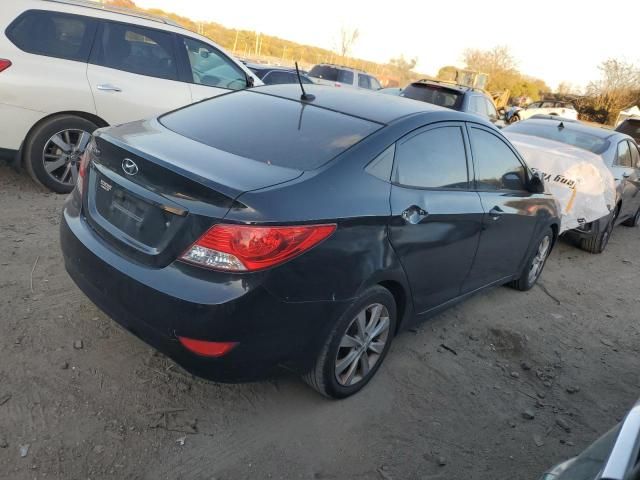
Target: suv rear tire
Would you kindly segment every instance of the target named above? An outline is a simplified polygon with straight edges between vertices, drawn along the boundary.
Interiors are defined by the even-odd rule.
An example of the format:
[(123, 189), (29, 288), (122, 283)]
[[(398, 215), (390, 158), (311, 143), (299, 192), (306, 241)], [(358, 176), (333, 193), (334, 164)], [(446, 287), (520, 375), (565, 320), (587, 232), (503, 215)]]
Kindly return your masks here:
[(45, 120), (32, 131), (25, 143), (24, 160), (26, 169), (35, 182), (57, 193), (70, 193), (74, 188), (81, 155), (84, 151), (92, 133), (98, 128), (96, 124), (84, 118), (73, 115), (57, 115)]
[(393, 295), (384, 287), (377, 285), (365, 291), (341, 316), (328, 336), (311, 370), (303, 376), (303, 380), (322, 395), (333, 398), (345, 398), (358, 392), (367, 384), (376, 373), (386, 356), (394, 336), (397, 322), (397, 310)]

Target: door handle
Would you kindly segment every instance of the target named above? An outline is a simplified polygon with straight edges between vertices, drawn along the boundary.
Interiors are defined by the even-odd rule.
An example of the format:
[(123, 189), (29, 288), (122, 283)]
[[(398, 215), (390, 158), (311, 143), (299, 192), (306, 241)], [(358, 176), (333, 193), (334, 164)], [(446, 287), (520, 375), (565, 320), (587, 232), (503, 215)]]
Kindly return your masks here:
[(494, 220), (498, 220), (504, 213), (504, 211), (498, 206), (494, 206), (489, 212), (490, 217)]
[(413, 224), (417, 224), (421, 222), (427, 215), (428, 217), (428, 212), (416, 205), (412, 205), (404, 210), (401, 214), (402, 218), (408, 223)]
[(98, 84), (96, 88), (101, 91), (107, 91), (120, 92), (123, 90), (122, 89), (116, 86), (109, 84)]

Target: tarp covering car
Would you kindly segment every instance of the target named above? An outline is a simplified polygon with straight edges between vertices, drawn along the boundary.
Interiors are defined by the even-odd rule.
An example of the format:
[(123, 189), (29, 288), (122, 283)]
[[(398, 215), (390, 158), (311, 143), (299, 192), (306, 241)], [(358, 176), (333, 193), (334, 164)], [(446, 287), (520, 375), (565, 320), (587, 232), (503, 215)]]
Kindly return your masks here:
[(614, 177), (600, 156), (591, 152), (562, 143), (534, 136), (505, 131), (504, 133), (523, 156), (531, 168), (541, 173), (550, 191), (555, 195), (561, 206), (561, 232), (577, 228), (582, 224), (588, 223), (608, 215), (615, 204), (616, 193)]

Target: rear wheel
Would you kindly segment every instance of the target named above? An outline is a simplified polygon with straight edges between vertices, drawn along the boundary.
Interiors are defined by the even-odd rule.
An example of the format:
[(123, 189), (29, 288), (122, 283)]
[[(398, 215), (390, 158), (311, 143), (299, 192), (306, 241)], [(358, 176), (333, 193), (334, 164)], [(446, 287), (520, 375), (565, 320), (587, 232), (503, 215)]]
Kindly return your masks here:
[(326, 340), (312, 370), (303, 376), (306, 383), (323, 395), (334, 398), (344, 398), (354, 394), (363, 388), (377, 372), (387, 353), (395, 332), (396, 322), (396, 307), (394, 298), (390, 292), (381, 286), (375, 286), (363, 293), (359, 299), (343, 314)]
[(520, 121), (520, 119), (519, 115), (515, 114), (510, 118), (508, 123), (511, 124), (515, 123), (519, 121)]
[(637, 212), (636, 212), (634, 216), (626, 220), (621, 224), (628, 227), (635, 227), (639, 225), (640, 223), (640, 207)]
[(605, 251), (611, 236), (619, 210), (617, 207), (610, 215), (607, 223), (604, 229), (596, 234), (588, 238), (584, 238), (580, 240), (580, 248), (592, 254), (599, 254)]
[(24, 160), (26, 168), (30, 175), (36, 182), (57, 193), (68, 193), (74, 188), (77, 178), (80, 159), (97, 125), (86, 119), (72, 115), (59, 115), (46, 120), (32, 132), (26, 143)]
[(511, 282), (509, 286), (522, 291), (530, 290), (536, 283), (542, 272), (547, 259), (550, 253), (553, 242), (553, 233), (551, 229), (547, 229), (540, 239), (536, 248), (527, 261), (526, 265), (519, 278)]

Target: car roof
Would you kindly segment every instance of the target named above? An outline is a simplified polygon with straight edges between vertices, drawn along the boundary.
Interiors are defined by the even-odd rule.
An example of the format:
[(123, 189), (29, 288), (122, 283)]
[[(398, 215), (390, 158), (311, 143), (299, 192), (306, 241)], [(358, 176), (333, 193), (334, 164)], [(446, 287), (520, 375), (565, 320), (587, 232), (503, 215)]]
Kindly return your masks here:
[(481, 95), (488, 96), (485, 92), (480, 89), (459, 84), (453, 82), (434, 79), (422, 79), (415, 82), (413, 82), (409, 85), (431, 85), (463, 93), (473, 92)]
[[(366, 90), (360, 90), (321, 85), (305, 85), (305, 91), (309, 94), (313, 94), (316, 98), (308, 104), (383, 124), (387, 124), (400, 118), (414, 114), (429, 112), (454, 112), (451, 110), (415, 100), (382, 94)], [(293, 84), (280, 84), (254, 88), (247, 91), (300, 101), (301, 91), (299, 85)]]
[[(563, 119), (557, 120), (558, 126), (561, 122), (566, 130), (567, 130), (580, 132), (590, 134), (599, 138), (606, 139), (617, 136), (623, 136), (628, 137), (628, 136), (612, 130), (600, 127), (587, 125), (581, 122), (567, 121), (563, 121)], [(554, 121), (547, 119), (538, 119), (533, 118), (522, 121), (527, 123), (536, 124), (547, 126), (551, 125)]]

